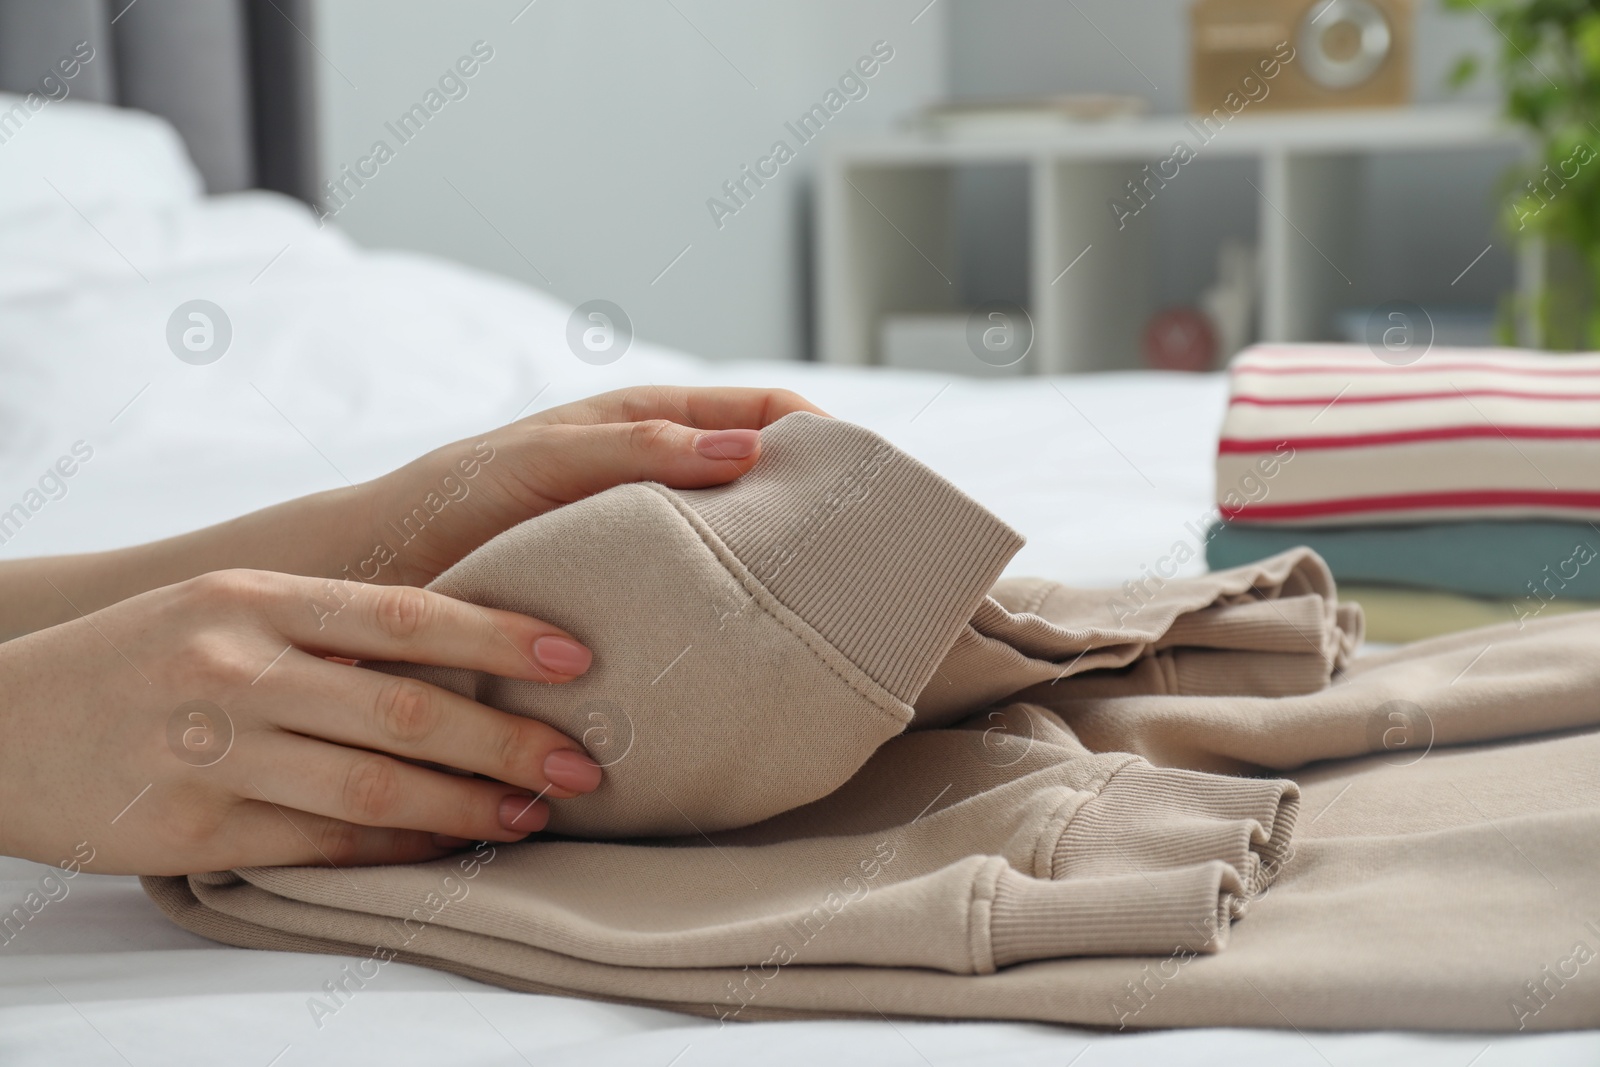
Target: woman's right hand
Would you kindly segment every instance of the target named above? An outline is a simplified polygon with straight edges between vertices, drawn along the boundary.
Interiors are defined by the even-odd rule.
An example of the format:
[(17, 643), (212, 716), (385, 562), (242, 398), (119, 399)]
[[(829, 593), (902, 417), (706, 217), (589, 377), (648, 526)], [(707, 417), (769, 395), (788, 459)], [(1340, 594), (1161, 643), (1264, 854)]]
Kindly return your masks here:
[[(261, 571), (220, 571), (144, 593), (86, 616), (0, 645), (0, 853), (59, 864), (86, 843), (96, 873), (180, 874), (264, 865), (357, 865), (428, 860), (475, 840), (513, 842), (546, 825), (549, 808), (540, 797), (570, 798), (595, 789), (602, 773), (577, 742), (536, 721), (495, 710), (434, 686), (336, 661), (387, 660), (456, 667), (560, 685), (589, 669), (590, 653), (563, 631), (525, 616), (475, 606), (417, 588), (329, 581)], [(452, 774), (408, 762), (427, 761), (496, 779)]]

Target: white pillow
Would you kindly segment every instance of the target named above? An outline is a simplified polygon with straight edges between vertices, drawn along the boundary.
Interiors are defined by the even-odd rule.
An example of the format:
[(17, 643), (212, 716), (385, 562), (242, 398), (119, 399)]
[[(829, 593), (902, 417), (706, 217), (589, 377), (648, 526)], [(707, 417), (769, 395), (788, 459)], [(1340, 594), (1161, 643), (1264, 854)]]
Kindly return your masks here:
[(8, 216), (74, 208), (87, 214), (115, 205), (168, 205), (196, 200), (203, 195), (203, 183), (174, 127), (150, 113), (72, 100), (51, 100), (43, 96), (0, 93), (0, 221)]

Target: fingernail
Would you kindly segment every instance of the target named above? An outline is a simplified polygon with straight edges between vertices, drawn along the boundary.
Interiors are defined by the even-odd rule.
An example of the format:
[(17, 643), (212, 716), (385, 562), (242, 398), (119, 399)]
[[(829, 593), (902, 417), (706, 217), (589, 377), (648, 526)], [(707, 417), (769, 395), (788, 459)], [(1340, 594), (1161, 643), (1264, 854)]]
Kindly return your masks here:
[(756, 452), (760, 436), (758, 431), (750, 429), (727, 429), (698, 435), (693, 441), (694, 449), (703, 456), (713, 459), (736, 460), (746, 459)]
[(557, 750), (548, 756), (543, 765), (544, 774), (551, 784), (579, 793), (588, 793), (597, 788), (602, 778), (602, 768), (586, 754), (571, 750)]
[(433, 843), (438, 847), (446, 849), (459, 849), (471, 844), (469, 840), (442, 834), (433, 834), (432, 839)]
[(592, 661), (592, 653), (581, 644), (568, 638), (555, 636), (545, 636), (536, 640), (533, 645), (534, 658), (543, 666), (559, 673), (570, 675), (580, 675), (588, 669)]
[(549, 818), (549, 806), (544, 801), (535, 799), (526, 795), (506, 795), (499, 804), (498, 815), (500, 824), (508, 830), (524, 832), (535, 832), (541, 830), (547, 825)]

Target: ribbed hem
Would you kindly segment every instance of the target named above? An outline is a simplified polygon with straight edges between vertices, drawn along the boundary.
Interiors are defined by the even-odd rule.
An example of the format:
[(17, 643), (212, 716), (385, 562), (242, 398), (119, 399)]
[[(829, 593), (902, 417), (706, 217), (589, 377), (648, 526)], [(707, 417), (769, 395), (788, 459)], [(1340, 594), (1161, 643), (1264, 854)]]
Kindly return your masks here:
[(733, 483), (708, 489), (667, 491), (697, 513), (762, 585), (884, 689), (908, 704), (913, 702), (1008, 561), (1024, 543), (1023, 538), (948, 482), (871, 432), (848, 423), (796, 412), (762, 430), (762, 457), (754, 469)]
[(1220, 861), (1185, 868), (1062, 881), (1029, 878), (1009, 869), (1000, 874), (991, 908), (990, 943), (995, 968), (1028, 961), (1073, 956), (1154, 954), (1185, 950), (1192, 953), (1213, 952), (1225, 947), (1235, 903), (1244, 890), (1233, 868)]

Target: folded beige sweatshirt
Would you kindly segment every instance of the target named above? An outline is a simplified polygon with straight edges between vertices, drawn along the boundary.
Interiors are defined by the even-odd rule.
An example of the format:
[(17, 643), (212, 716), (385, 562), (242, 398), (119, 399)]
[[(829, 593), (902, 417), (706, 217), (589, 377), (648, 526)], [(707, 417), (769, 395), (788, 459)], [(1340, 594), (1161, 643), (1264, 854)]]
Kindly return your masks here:
[[(990, 584), (1020, 542), (1012, 532), (920, 465), (858, 427), (798, 414), (765, 430), (762, 463), (734, 485), (699, 492), (629, 485), (531, 521), (490, 542), (439, 579), (434, 589), (556, 621), (597, 650), (590, 674), (564, 687), (389, 665), (580, 736), (609, 769), (596, 795), (554, 803), (553, 836), (429, 864), (356, 870), (256, 869), (145, 882), (151, 894), (181, 925), (229, 943), (413, 960), (517, 988), (653, 1003), (737, 1019), (825, 1013), (1027, 1018), (1105, 1025), (1508, 1026), (1485, 1008), (1563, 935), (1584, 881), (1554, 879), (1557, 908), (1504, 856), (1480, 860), (1484, 823), (1436, 796), (1440, 783), (1496, 807), (1505, 781), (1535, 830), (1559, 847), (1562, 874), (1597, 874), (1572, 835), (1595, 829), (1593, 781), (1534, 773), (1533, 745), (1490, 750), (1476, 762), (1396, 742), (1460, 743), (1594, 723), (1592, 673), (1572, 653), (1600, 635), (1600, 619), (1579, 615), (1495, 637), (1516, 655), (1465, 660), (1450, 642), (1351, 664), (1360, 613), (1337, 605), (1327, 569), (1308, 551), (1201, 578), (1091, 594), (1033, 580)], [(1391, 786), (1378, 805), (1359, 801), (1323, 825), (1347, 829), (1306, 863), (1288, 841), (1303, 798), (1295, 782), (1233, 775), (1373, 752), (1429, 758), (1420, 793)], [(1549, 997), (1521, 1026), (1596, 1021), (1587, 999)], [(1312, 778), (1363, 794), (1384, 777), (1357, 763)], [(1550, 765), (1575, 766), (1594, 750), (1588, 735), (1554, 741)], [(1254, 912), (1296, 917), (1262, 924)]]
[(596, 651), (587, 675), (560, 687), (457, 670), (392, 664), (381, 668), (426, 680), (493, 706), (536, 717), (585, 742), (607, 770), (604, 787), (577, 802), (554, 801), (551, 831), (587, 837), (686, 834), (743, 826), (824, 796), (845, 783), (883, 742), (911, 727), (945, 725), (1039, 681), (1101, 668), (1100, 684), (1116, 691), (1230, 692), (1243, 683), (1292, 694), (1321, 687), (1359, 639), (1359, 611), (1335, 608), (1332, 579), (1318, 557), (1304, 551), (1197, 581), (1173, 582), (1121, 629), (1113, 628), (1105, 597), (1033, 579), (992, 584), (1023, 539), (933, 472), (862, 427), (797, 413), (764, 431), (762, 462), (737, 482), (707, 490), (671, 490), (655, 484), (625, 485), (532, 520), (484, 545), (437, 579), (429, 588), (479, 604), (525, 613), (561, 625)]

